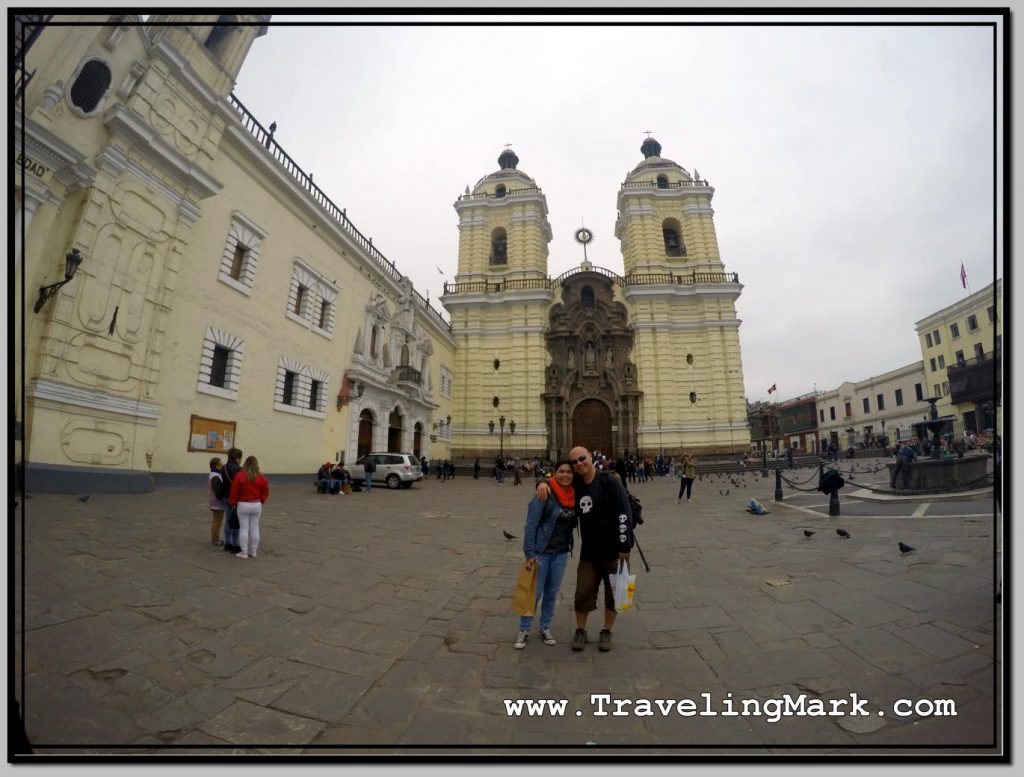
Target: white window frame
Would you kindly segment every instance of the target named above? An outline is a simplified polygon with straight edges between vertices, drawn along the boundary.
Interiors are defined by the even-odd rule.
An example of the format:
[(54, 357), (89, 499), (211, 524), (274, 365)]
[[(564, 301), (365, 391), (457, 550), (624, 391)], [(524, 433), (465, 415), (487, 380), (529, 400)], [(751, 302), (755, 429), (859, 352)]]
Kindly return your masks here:
[[(199, 377), (196, 389), (199, 392), (231, 400), (237, 401), (240, 382), (241, 366), (245, 348), (244, 341), (222, 330), (208, 326), (203, 342), (200, 360)], [(224, 388), (210, 384), (214, 350), (217, 345), (229, 351), (229, 355)]]
[[(340, 289), (336, 285), (298, 258), (294, 262), (293, 272), (289, 288), (286, 317), (290, 320), (328, 339), (333, 339), (333, 333), (337, 311), (337, 305)], [(300, 286), (306, 289), (300, 314), (296, 314), (294, 310)], [(323, 328), (319, 327), (320, 309), (325, 301), (328, 305), (326, 320)]]
[[(218, 280), (247, 296), (251, 296), (261, 248), (268, 233), (238, 211), (234, 211), (223, 252), (218, 276)], [(239, 279), (235, 279), (230, 274), (236, 250), (240, 244), (246, 248)]]
[[(303, 364), (283, 355), (279, 361), (275, 384), (274, 409), (280, 411), (325, 420), (330, 377), (329, 373)], [(292, 404), (284, 404), (284, 396), (285, 376), (288, 371), (294, 373)], [(321, 390), (317, 399), (317, 406), (315, 410), (308, 407), (311, 394), (312, 380), (320, 381)]]
[(440, 366), (440, 394), (444, 397), (449, 399), (452, 395), (452, 372), (445, 366)]

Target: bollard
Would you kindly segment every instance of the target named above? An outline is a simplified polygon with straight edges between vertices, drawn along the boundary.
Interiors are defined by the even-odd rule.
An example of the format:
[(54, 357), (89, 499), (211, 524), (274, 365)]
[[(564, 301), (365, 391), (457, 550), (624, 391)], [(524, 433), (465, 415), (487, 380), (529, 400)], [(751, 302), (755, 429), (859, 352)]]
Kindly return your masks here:
[(838, 489), (834, 489), (830, 492), (829, 507), (829, 516), (836, 516), (840, 515), (840, 506), (838, 494)]
[(761, 475), (764, 479), (768, 477), (767, 458), (767, 451), (766, 447), (762, 447), (762, 462)]
[(777, 502), (783, 500), (783, 495), (781, 477), (781, 471), (778, 467), (775, 470), (776, 477), (775, 494), (774, 498)]
[(820, 484), (824, 476), (824, 463), (823, 461), (819, 461), (819, 482)]

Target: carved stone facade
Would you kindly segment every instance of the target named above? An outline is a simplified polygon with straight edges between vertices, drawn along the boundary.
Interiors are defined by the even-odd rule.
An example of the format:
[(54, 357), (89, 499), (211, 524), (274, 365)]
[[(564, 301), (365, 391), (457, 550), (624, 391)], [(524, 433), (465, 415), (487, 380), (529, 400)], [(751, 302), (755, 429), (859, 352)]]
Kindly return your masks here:
[[(556, 457), (566, 455), (575, 444), (606, 452), (636, 450), (635, 433), (642, 395), (637, 386), (635, 364), (628, 358), (633, 348), (634, 333), (628, 322), (628, 311), (623, 303), (615, 299), (615, 285), (609, 277), (585, 268), (562, 281), (561, 300), (550, 311), (546, 346), (549, 359), (546, 390), (543, 396), (549, 432), (549, 447)], [(603, 423), (606, 414), (611, 420), (610, 424)]]

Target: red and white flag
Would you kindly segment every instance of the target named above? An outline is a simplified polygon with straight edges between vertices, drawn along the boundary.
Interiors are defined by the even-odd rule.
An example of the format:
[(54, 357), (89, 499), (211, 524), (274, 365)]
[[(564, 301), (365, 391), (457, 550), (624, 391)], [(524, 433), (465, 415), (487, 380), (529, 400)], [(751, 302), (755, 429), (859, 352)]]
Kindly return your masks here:
[(768, 390), (769, 395), (777, 390), (777, 386), (773, 382), (773, 384)]
[(967, 278), (965, 268), (963, 262), (961, 262), (960, 277), (962, 285), (965, 290), (967, 287)]

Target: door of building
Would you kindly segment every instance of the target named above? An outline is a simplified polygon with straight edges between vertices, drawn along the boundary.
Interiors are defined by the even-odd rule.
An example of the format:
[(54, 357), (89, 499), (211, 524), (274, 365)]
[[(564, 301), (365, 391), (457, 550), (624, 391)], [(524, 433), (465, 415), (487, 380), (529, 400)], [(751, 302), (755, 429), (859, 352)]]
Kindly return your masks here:
[(413, 445), (413, 453), (417, 459), (421, 458), (421, 447), (422, 427), (420, 423), (417, 423), (414, 428)]
[(401, 452), (401, 445), (403, 426), (403, 418), (397, 409), (389, 415), (388, 444), (387, 452)]
[(574, 411), (572, 422), (572, 435), (570, 447), (583, 446), (591, 452), (598, 451), (610, 456), (614, 453), (612, 435), (611, 412), (606, 404), (596, 399), (588, 399), (581, 402)]
[(358, 459), (372, 451), (373, 425), (373, 417), (371, 411), (367, 410), (363, 410), (360, 415), (356, 458)]

